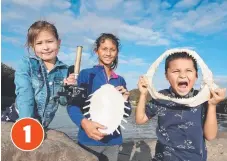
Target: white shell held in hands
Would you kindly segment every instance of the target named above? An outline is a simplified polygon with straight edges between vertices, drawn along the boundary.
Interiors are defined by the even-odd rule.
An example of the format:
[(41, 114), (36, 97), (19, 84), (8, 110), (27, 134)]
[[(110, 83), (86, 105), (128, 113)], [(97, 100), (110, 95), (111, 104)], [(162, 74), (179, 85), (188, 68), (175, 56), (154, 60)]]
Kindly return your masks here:
[(88, 102), (89, 100), (90, 104), (82, 108), (89, 108), (89, 111), (83, 115), (85, 115), (90, 114), (90, 118), (91, 120), (107, 127), (106, 129), (99, 129), (100, 132), (107, 134), (112, 134), (116, 129), (119, 134), (121, 133), (117, 130), (118, 126), (120, 126), (124, 128), (121, 124), (122, 120), (126, 122), (123, 117), (125, 115), (129, 115), (124, 112), (124, 108), (129, 108), (124, 105), (125, 101), (122, 95), (114, 86), (109, 84), (104, 84), (106, 85), (103, 85), (91, 95), (88, 97), (92, 96), (91, 97), (87, 102)]

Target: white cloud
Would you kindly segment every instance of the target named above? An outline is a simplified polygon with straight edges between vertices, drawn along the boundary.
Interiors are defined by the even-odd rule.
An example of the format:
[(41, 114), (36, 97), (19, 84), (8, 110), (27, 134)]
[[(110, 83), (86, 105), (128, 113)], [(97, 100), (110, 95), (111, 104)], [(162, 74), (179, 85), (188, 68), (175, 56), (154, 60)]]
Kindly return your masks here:
[(127, 58), (127, 60), (123, 59), (121, 59), (120, 58), (119, 63), (124, 64), (126, 64), (134, 66), (140, 66), (149, 65), (143, 60), (145, 59), (139, 58)]
[[(201, 35), (211, 35), (222, 31), (226, 31), (227, 27), (227, 10), (226, 12), (227, 5), (227, 1), (222, 1), (209, 3), (205, 1), (202, 3), (198, 3), (198, 0), (188, 2), (186, 1), (179, 1), (185, 3), (185, 7), (188, 6), (188, 11), (182, 11), (176, 8), (172, 8), (167, 10), (163, 10), (162, 3), (158, 0), (150, 1), (146, 6), (150, 6), (145, 10), (139, 12), (145, 12), (150, 15), (147, 18), (145, 15), (141, 21), (137, 21), (139, 26), (149, 28), (160, 33), (165, 36), (165, 39), (170, 40), (181, 40), (187, 41), (187, 39), (184, 39), (184, 34), (189, 33)], [(197, 6), (195, 8), (191, 6)], [(171, 44), (175, 42), (172, 41)], [(150, 43), (144, 42), (148, 44)]]
[(127, 60), (119, 59), (119, 63), (122, 64), (128, 64), (128, 61)]
[[(112, 0), (107, 2), (102, 0), (93, 2), (81, 1), (80, 11), (80, 15), (75, 16), (75, 15), (69, 8), (71, 5), (69, 1), (62, 1), (56, 0), (52, 1), (48, 0), (33, 1), (25, 0), (12, 0), (13, 4), (10, 5), (10, 10), (4, 11), (3, 14), (3, 22), (10, 21), (13, 19), (20, 19), (22, 25), (29, 24), (33, 21), (39, 19), (45, 19), (56, 22), (57, 26), (62, 34), (75, 33), (74, 37), (81, 35), (85, 35), (92, 39), (102, 32), (112, 32), (118, 35), (125, 40), (132, 41), (138, 45), (157, 46), (162, 45), (167, 46), (170, 44), (170, 40), (183, 40), (182, 33), (189, 32), (203, 34), (214, 33), (226, 29), (227, 27), (226, 17), (227, 13), (226, 9), (227, 3), (226, 1), (218, 3), (203, 3), (194, 10), (194, 9), (187, 12), (181, 12), (177, 11), (173, 8), (172, 10), (162, 10), (163, 8), (171, 6), (166, 1), (162, 2), (159, 0), (149, 1), (144, 9), (141, 1), (127, 1), (123, 3), (119, 0), (116, 1)], [(182, 6), (190, 8), (198, 4), (198, 0), (193, 1), (183, 0), (176, 4), (175, 6)], [(42, 13), (33, 7), (37, 8), (44, 7)], [(5, 3), (10, 4), (8, 1), (3, 1), (3, 6)], [(109, 12), (104, 11), (100, 8), (107, 9)], [(149, 18), (144, 15), (150, 14)], [(60, 9), (65, 9), (65, 12), (64, 12)], [(128, 23), (127, 21), (137, 23)], [(31, 12), (34, 14), (26, 14)], [(54, 8), (55, 5), (58, 9)]]
[[(83, 52), (82, 55), (81, 65), (81, 69), (88, 68), (92, 67), (94, 65), (98, 63), (94, 60), (97, 59), (90, 54), (85, 52)], [(59, 52), (58, 56), (59, 60), (63, 61), (65, 63), (68, 65), (73, 65), (75, 61), (76, 57), (76, 52), (67, 53), (61, 52)]]
[(170, 42), (167, 40), (163, 39), (159, 39), (155, 42), (149, 41), (139, 41), (135, 43), (138, 45), (153, 46), (168, 45), (170, 45)]
[(14, 45), (15, 46), (23, 46), (23, 42), (21, 42), (21, 41), (18, 37), (14, 37), (6, 36), (2, 35), (2, 41), (4, 42), (8, 42)]
[[(129, 41), (133, 41), (137, 44), (150, 45), (158, 46), (156, 45), (168, 45), (169, 41), (162, 36), (162, 34), (158, 32), (154, 32), (152, 29), (148, 29), (136, 26), (129, 25), (126, 23), (118, 19), (109, 17), (100, 17), (96, 15), (93, 13), (87, 13), (87, 15), (82, 17), (76, 18), (71, 15), (64, 13), (58, 14), (60, 13), (52, 13), (48, 15), (47, 20), (54, 20), (57, 26), (57, 27), (62, 35), (66, 34), (70, 36), (67, 36), (71, 41), (75, 43), (75, 39), (80, 38), (80, 42), (82, 37), (84, 43), (88, 42), (88, 40), (92, 40), (92, 38), (99, 36), (100, 33), (105, 32), (110, 32), (120, 37), (120, 39), (126, 40)], [(89, 37), (93, 37), (88, 39), (81, 35), (89, 35)], [(93, 41), (89, 41), (90, 44)], [(74, 35), (71, 34), (76, 34)]]
[[(215, 77), (213, 78), (215, 83), (216, 84), (221, 88), (227, 88), (227, 75), (217, 75), (212, 77)], [(202, 80), (202, 76), (200, 72), (198, 78), (198, 79), (196, 83), (196, 86), (199, 90), (199, 88), (201, 85)]]
[(196, 47), (190, 46), (182, 46), (180, 47), (180, 46), (176, 48), (188, 49), (192, 50), (196, 50)]
[(161, 7), (162, 9), (166, 9), (172, 6), (167, 2), (165, 1), (161, 3)]
[(96, 41), (94, 39), (86, 38), (84, 39), (90, 44), (92, 44)]
[(15, 11), (10, 11), (4, 14), (4, 19), (11, 19), (9, 20), (18, 19), (24, 19), (24, 16), (26, 15), (16, 13)]
[[(160, 5), (164, 5), (159, 1), (155, 1), (149, 5), (153, 8), (147, 10), (152, 14), (150, 19), (140, 17), (139, 19), (136, 24), (130, 24), (123, 20), (124, 16), (130, 11), (129, 15), (136, 16), (136, 12), (140, 13), (139, 16), (144, 16), (142, 15), (148, 11), (143, 11), (140, 1), (132, 1), (123, 3), (122, 7), (126, 7), (124, 11), (119, 11), (122, 15), (123, 18), (113, 16), (116, 14), (109, 15), (103, 14), (103, 12), (96, 13), (95, 9), (91, 11), (89, 11), (91, 3), (83, 2), (85, 9), (81, 15), (77, 16), (69, 10), (60, 13), (53, 9), (52, 12), (48, 12), (41, 17), (50, 21), (54, 21), (61, 34), (68, 38), (64, 42), (76, 42), (77, 37), (86, 36), (81, 40), (85, 46), (92, 41), (87, 40), (96, 38), (101, 32), (112, 32), (119, 36), (121, 39), (133, 42), (138, 45), (155, 46), (159, 46), (161, 45), (166, 46), (170, 45), (170, 39), (182, 40), (182, 33), (187, 32), (202, 33), (210, 33), (215, 32), (218, 30), (223, 30), (227, 24), (224, 20), (227, 14), (225, 10), (224, 11), (226, 5), (224, 2), (220, 4), (212, 3), (210, 8), (208, 5), (199, 6), (196, 10), (194, 10), (187, 12), (175, 12), (167, 10), (162, 12), (160, 9)], [(34, 13), (35, 16), (28, 15), (28, 17), (24, 16), (24, 21), (27, 19), (37, 19), (41, 15)], [(53, 1), (53, 4), (61, 5), (67, 8), (69, 2), (65, 2)], [(15, 16), (19, 15), (17, 9), (14, 14), (13, 9), (9, 16), (17, 18), (22, 18), (22, 16)], [(13, 0), (18, 3), (27, 4), (28, 1), (24, 0)], [(46, 4), (41, 0), (38, 5), (49, 5), (51, 11), (51, 8), (48, 0)], [(117, 1), (111, 8), (112, 10), (116, 12), (116, 10), (113, 6), (119, 6)], [(29, 4), (35, 5), (36, 1)], [(126, 20), (131, 20), (127, 16)], [(21, 11), (22, 15), (26, 12)], [(139, 10), (134, 7), (138, 6)], [(166, 15), (171, 15), (168, 17), (164, 16)], [(89, 39), (85, 39), (85, 37), (89, 37)], [(207, 14), (208, 12), (213, 14)], [(159, 28), (161, 24), (162, 28)]]
[[(62, 0), (36, 0), (32, 1), (28, 0), (11, 0), (12, 6), (14, 6), (16, 8), (21, 8), (19, 9), (25, 8), (25, 11), (27, 7), (27, 10), (32, 9), (34, 11), (38, 11), (42, 9), (42, 11), (45, 11), (55, 7), (61, 10), (66, 9), (68, 9), (71, 5), (72, 4), (68, 1)], [(10, 3), (8, 2), (4, 2), (4, 4)]]
[(132, 20), (133, 19), (135, 19), (133, 18), (137, 15), (135, 14), (140, 14), (143, 9), (142, 6), (141, 1), (125, 1), (125, 2), (122, 7), (123, 7), (123, 10), (124, 14), (122, 16), (125, 18), (129, 18), (130, 15)]
[(115, 7), (121, 3), (123, 1), (121, 0), (107, 0), (109, 1), (103, 0), (96, 0), (95, 3), (97, 9), (102, 10), (106, 10), (104, 11), (109, 10)]
[(218, 75), (220, 76), (215, 76), (214, 79), (215, 82), (221, 83), (225, 83), (227, 88), (227, 75)]
[(120, 75), (125, 79), (127, 86), (128, 90), (131, 90), (137, 88), (137, 85), (138, 79), (141, 74), (141, 73), (133, 71), (128, 71), (127, 73), (123, 73), (119, 72), (119, 76)]
[(133, 71), (129, 71), (126, 73), (122, 74), (125, 78), (132, 79), (138, 79), (141, 74), (141, 73)]
[(152, 46), (161, 45), (169, 45), (169, 40), (165, 39), (162, 35), (161, 33), (153, 31), (152, 29), (143, 28), (141, 27), (124, 24), (121, 27), (120, 25), (121, 31), (120, 29), (120, 34), (124, 39), (128, 40), (135, 41), (136, 44), (148, 45)]
[(40, 7), (46, 6), (50, 4), (51, 0), (33, 0), (35, 1), (27, 0), (12, 0), (12, 2), (16, 4), (25, 6), (35, 9), (42, 8)]
[[(123, 73), (119, 72), (119, 74), (125, 78), (127, 85), (128, 89), (131, 90), (137, 88), (137, 84), (140, 76), (141, 76), (146, 73), (134, 71), (129, 71), (125, 73)], [(153, 78), (153, 84), (156, 90), (159, 90), (169, 88), (169, 83), (165, 78), (164, 74), (159, 72), (159, 73), (157, 72), (155, 76)]]
[[(218, 76), (214, 76), (214, 82), (221, 88), (226, 88), (227, 90), (227, 75), (220, 75)], [(227, 93), (226, 91), (226, 95), (227, 97)]]
[(70, 2), (66, 1), (62, 1), (62, 2), (58, 0), (55, 0), (52, 4), (59, 8), (60, 9), (66, 9), (70, 8), (71, 4)]
[(201, 5), (194, 10), (192, 10), (188, 12), (179, 12), (173, 13), (171, 18), (169, 21), (169, 26), (177, 31), (177, 30), (183, 32), (189, 32), (206, 35), (216, 33), (223, 30), (226, 30), (227, 26), (227, 13), (226, 9), (227, 5), (227, 1), (224, 2), (219, 4), (215, 3), (205, 4)]
[(183, 0), (179, 1), (177, 4), (176, 3), (174, 7), (177, 8), (181, 8), (185, 9), (186, 7), (186, 9), (191, 8), (195, 6), (199, 3), (200, 0)]
[[(105, 12), (96, 11), (94, 7), (94, 5), (91, 9), (91, 4), (86, 2), (87, 1), (82, 1), (81, 11), (82, 25), (83, 23), (83, 19), (89, 20), (88, 21), (92, 24), (86, 26), (92, 26), (95, 30), (96, 31), (92, 30), (94, 32), (102, 32), (109, 31), (114, 33), (118, 35), (125, 40), (131, 41), (135, 41), (135, 44), (154, 46), (163, 45), (168, 45), (169, 41), (162, 33), (158, 31), (154, 31), (150, 25), (146, 26), (147, 22), (143, 26), (139, 23), (144, 19), (143, 15), (146, 15), (146, 11), (144, 11), (143, 6), (141, 1), (125, 1), (124, 3), (120, 3), (120, 5), (116, 8), (112, 7), (107, 13)], [(133, 22), (137, 22), (131, 24), (126, 21)]]

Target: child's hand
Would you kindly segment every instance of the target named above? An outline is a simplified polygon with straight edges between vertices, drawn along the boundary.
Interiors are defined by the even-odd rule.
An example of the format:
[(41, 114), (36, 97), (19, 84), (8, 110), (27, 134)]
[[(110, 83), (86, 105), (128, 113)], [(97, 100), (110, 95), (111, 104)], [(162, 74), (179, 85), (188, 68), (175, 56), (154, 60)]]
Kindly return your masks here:
[(76, 84), (75, 74), (73, 73), (71, 74), (66, 78), (64, 80), (63, 79), (64, 85), (71, 85)]
[(116, 89), (122, 94), (126, 101), (128, 100), (130, 93), (126, 90), (128, 89), (126, 89), (122, 86), (117, 86)]
[(226, 88), (221, 89), (219, 88), (215, 90), (213, 90), (215, 91), (211, 90), (211, 97), (208, 101), (209, 104), (214, 105), (216, 106), (217, 104), (225, 99)]
[(85, 118), (85, 120), (84, 118), (81, 122), (81, 125), (84, 130), (88, 136), (88, 137), (97, 141), (102, 139), (106, 134), (102, 134), (98, 129), (106, 129), (106, 127), (96, 122), (91, 121)]
[(143, 76), (142, 75), (139, 79), (138, 84), (138, 88), (141, 94), (147, 95), (148, 93), (148, 88), (147, 90), (148, 84), (148, 80)]

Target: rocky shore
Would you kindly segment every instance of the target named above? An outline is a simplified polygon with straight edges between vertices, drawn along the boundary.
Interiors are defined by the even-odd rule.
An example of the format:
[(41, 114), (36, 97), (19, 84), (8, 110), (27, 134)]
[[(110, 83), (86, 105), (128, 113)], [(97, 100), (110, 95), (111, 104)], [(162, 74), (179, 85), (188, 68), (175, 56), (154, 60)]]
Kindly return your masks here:
[(11, 140), (10, 135), (11, 128), (13, 124), (12, 123), (2, 122), (1, 125), (1, 161), (97, 161), (97, 158), (95, 156), (84, 150), (80, 147), (66, 135), (63, 133), (58, 131), (52, 130), (47, 131), (45, 140), (43, 142), (39, 148), (33, 151), (25, 152), (22, 151), (16, 148), (13, 144)]

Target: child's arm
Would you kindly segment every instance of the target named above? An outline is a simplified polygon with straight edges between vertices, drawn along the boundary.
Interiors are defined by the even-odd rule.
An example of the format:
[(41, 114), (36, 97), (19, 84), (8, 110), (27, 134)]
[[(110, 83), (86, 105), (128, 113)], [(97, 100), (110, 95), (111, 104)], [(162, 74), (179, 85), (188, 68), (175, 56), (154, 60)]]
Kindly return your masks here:
[(126, 116), (125, 114), (124, 117), (128, 117), (129, 116), (131, 115), (131, 111), (132, 111), (131, 105), (129, 101), (129, 96), (130, 94), (128, 90), (127, 89), (125, 80), (122, 78), (122, 86), (117, 86), (116, 89), (121, 93), (125, 100), (126, 101), (127, 101), (125, 104), (125, 106), (129, 107), (127, 109), (125, 108), (124, 110), (126, 114), (129, 114)]
[[(72, 85), (76, 84), (77, 80), (75, 78), (75, 74), (74, 73), (70, 73), (68, 77), (63, 79), (64, 86), (65, 85)], [(60, 96), (59, 99), (59, 103), (63, 106), (67, 106), (68, 103), (67, 100), (66, 96)], [(65, 91), (64, 87), (62, 87), (61, 92), (64, 92)]]
[(147, 122), (148, 120), (148, 118), (145, 112), (146, 101), (147, 99), (147, 95), (141, 93), (140, 96), (138, 104), (136, 110), (136, 123), (139, 124), (143, 124)]
[(148, 118), (145, 112), (146, 104), (146, 103), (148, 92), (147, 88), (148, 84), (147, 80), (143, 77), (140, 77), (138, 84), (138, 87), (140, 92), (140, 96), (138, 104), (136, 110), (136, 123), (139, 124), (143, 124), (148, 121)]
[[(81, 126), (81, 121), (85, 118), (81, 111), (81, 108), (83, 107), (77, 107), (79, 106), (71, 105), (73, 106), (68, 106), (67, 109), (69, 115), (73, 122), (79, 127)], [(87, 80), (83, 71), (83, 70), (79, 73), (78, 80), (76, 80), (79, 87), (82, 83), (86, 83), (87, 81)], [(68, 84), (69, 83), (67, 79), (64, 79), (64, 84)], [(67, 78), (69, 78), (74, 74), (69, 74), (71, 75)]]
[(22, 60), (22, 62), (18, 67), (15, 73), (15, 78), (14, 83), (15, 81), (16, 88), (15, 92), (17, 96), (16, 99), (16, 105), (19, 111), (19, 120), (20, 118), (29, 117), (34, 117), (34, 92), (32, 86), (32, 82), (30, 72), (30, 67), (28, 58), (24, 57)]
[[(98, 131), (98, 128), (102, 129), (106, 129), (105, 128), (104, 126), (97, 123), (89, 120), (82, 114), (81, 109), (83, 107), (72, 106), (68, 106), (67, 109), (69, 116), (71, 119), (78, 127), (82, 127), (88, 136), (88, 137), (93, 139), (96, 140), (101, 140), (105, 135)], [(80, 73), (77, 81), (79, 86), (83, 83), (86, 83), (86, 74), (84, 74), (83, 69)]]
[(218, 89), (216, 90), (211, 92), (212, 97), (209, 99), (208, 103), (208, 107), (207, 111), (206, 118), (204, 126), (204, 135), (206, 139), (207, 140), (209, 141), (215, 139), (215, 138), (217, 134), (218, 126), (217, 126), (216, 109), (216, 105), (223, 100), (224, 100), (225, 96), (226, 89)]

